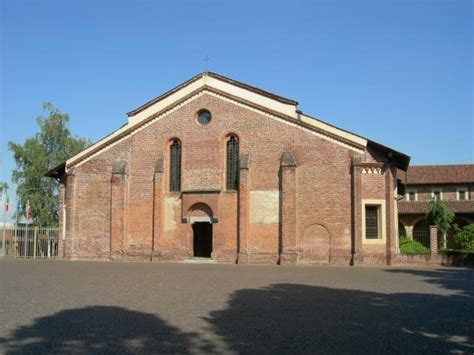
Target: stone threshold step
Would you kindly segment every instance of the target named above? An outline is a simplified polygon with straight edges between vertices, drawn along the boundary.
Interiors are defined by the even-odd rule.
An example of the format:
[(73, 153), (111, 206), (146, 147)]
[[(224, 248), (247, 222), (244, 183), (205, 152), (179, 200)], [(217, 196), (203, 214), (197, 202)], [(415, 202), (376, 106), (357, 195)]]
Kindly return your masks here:
[(212, 258), (198, 257), (191, 257), (193, 258), (186, 259), (181, 262), (186, 263), (199, 263), (197, 264), (204, 263), (215, 263), (215, 260), (211, 259)]

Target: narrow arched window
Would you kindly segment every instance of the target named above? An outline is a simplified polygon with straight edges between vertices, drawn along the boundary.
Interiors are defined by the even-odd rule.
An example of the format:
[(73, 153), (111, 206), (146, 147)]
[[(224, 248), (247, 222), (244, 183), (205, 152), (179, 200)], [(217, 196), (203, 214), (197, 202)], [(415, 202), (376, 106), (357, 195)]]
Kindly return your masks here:
[(226, 150), (227, 148), (226, 157), (226, 190), (238, 190), (238, 176), (239, 142), (235, 136), (231, 136), (227, 141)]
[(181, 143), (175, 139), (170, 146), (170, 180), (169, 191), (180, 191), (181, 187)]

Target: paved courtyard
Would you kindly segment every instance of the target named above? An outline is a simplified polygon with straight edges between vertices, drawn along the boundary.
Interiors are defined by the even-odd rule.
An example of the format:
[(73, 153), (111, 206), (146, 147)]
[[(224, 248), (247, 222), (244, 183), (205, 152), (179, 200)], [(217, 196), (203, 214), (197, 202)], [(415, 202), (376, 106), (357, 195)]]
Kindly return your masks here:
[(2, 259), (0, 263), (0, 353), (286, 353), (474, 353), (474, 269), (432, 268), (319, 267), (295, 267), (153, 263), (72, 262)]

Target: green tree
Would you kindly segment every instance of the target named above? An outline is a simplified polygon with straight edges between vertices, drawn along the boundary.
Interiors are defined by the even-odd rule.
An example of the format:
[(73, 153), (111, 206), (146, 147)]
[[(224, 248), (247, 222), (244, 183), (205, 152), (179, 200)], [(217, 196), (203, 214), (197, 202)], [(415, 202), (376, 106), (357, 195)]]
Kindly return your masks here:
[(427, 213), (426, 218), (427, 222), (431, 225), (436, 225), (439, 230), (444, 233), (449, 229), (453, 220), (455, 216), (453, 212), (439, 200), (432, 199), (429, 204)]
[(465, 226), (461, 228), (456, 224), (454, 224), (453, 227), (455, 234), (454, 238), (455, 238), (456, 243), (460, 246), (463, 251), (474, 253), (474, 224), (470, 224)]
[(45, 173), (87, 147), (90, 143), (88, 139), (73, 137), (67, 127), (69, 120), (69, 114), (60, 112), (51, 103), (47, 103), (42, 106), (47, 113), (47, 117), (41, 116), (36, 119), (39, 130), (35, 135), (29, 138), (22, 144), (9, 142), (9, 148), (13, 153), (17, 168), (12, 172), (12, 181), (17, 184), (17, 197), (22, 201), (21, 214), (25, 215), (26, 202), (29, 201), (31, 208), (33, 220), (36, 225), (47, 226), (55, 226), (58, 222), (58, 183), (52, 179), (44, 176)]
[(3, 191), (7, 191), (9, 188), (8, 184), (5, 182), (0, 182), (0, 196), (2, 196)]

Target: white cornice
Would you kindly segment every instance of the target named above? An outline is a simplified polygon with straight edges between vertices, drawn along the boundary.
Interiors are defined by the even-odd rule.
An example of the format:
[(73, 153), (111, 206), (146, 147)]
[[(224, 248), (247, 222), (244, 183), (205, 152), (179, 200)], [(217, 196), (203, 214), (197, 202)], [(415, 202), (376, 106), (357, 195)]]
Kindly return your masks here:
[(130, 117), (128, 123), (108, 136), (100, 140), (85, 150), (67, 160), (66, 169), (73, 165), (78, 166), (89, 160), (118, 143), (141, 131), (153, 123), (170, 114), (189, 102), (206, 93), (253, 111), (280, 122), (299, 128), (359, 153), (363, 153), (367, 143), (366, 139), (335, 127), (297, 112), (295, 105), (283, 103), (276, 100), (208, 76), (203, 77), (173, 93), (140, 112)]

